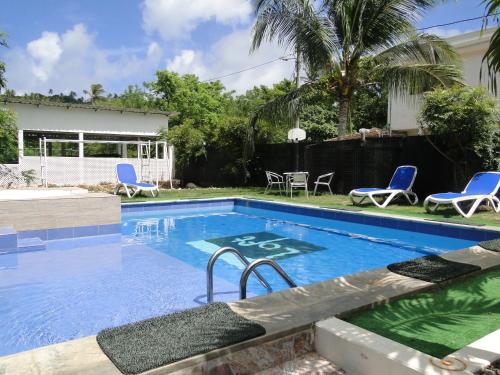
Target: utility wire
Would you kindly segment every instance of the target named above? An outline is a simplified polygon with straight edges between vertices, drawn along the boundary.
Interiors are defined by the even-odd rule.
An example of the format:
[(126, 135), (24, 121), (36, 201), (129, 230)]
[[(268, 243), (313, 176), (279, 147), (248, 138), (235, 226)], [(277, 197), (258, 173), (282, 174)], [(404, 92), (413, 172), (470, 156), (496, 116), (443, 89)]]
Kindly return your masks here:
[(242, 73), (251, 70), (267, 65), (280, 60), (285, 61), (287, 61), (290, 57), (290, 55), (285, 55), (275, 59), (253, 66), (234, 72), (224, 75), (212, 78), (202, 81), (200, 82), (207, 82), (216, 80), (228, 77)]
[(472, 21), (486, 18), (498, 15), (500, 15), (500, 13), (494, 13), (494, 14), (482, 16), (454, 21), (447, 23), (435, 25), (417, 29), (418, 31), (422, 31), (433, 28), (438, 27), (448, 26), (460, 23)]
[[(285, 55), (275, 59), (253, 66), (237, 71), (223, 75), (204, 80), (200, 82), (204, 83), (221, 79), (240, 74), (247, 71), (253, 70), (260, 67), (273, 63), (280, 60), (283, 61), (288, 61), (292, 55)], [(417, 29), (417, 31), (423, 31), (434, 28), (448, 26), (460, 23), (473, 21), (490, 17), (500, 15), (500, 13), (493, 13), (495, 14), (481, 16), (465, 19), (458, 20), (447, 23), (430, 26)]]

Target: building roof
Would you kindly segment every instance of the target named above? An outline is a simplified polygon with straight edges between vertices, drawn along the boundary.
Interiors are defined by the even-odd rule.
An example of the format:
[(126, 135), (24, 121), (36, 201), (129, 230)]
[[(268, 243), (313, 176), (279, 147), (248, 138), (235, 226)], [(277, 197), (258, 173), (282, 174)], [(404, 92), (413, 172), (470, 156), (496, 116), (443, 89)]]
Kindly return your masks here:
[(90, 104), (78, 103), (67, 103), (54, 101), (25, 99), (26, 98), (16, 97), (0, 96), (0, 102), (5, 104), (9, 103), (18, 104), (34, 105), (38, 107), (42, 105), (44, 106), (65, 108), (68, 109), (72, 108), (99, 111), (110, 111), (124, 113), (124, 112), (148, 115), (161, 115), (171, 117), (178, 115), (178, 112), (170, 112), (155, 110), (145, 110), (132, 108), (118, 107), (110, 107)]

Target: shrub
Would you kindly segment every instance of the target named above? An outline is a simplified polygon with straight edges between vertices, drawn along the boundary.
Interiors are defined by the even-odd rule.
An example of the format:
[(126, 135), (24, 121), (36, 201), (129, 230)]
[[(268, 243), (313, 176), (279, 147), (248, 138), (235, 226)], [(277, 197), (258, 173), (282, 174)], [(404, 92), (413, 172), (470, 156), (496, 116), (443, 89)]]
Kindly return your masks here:
[(17, 130), (15, 113), (10, 110), (6, 109), (0, 109), (0, 163), (13, 163), (17, 162), (18, 153), (17, 140)]
[(467, 163), (470, 154), (479, 158), (486, 169), (498, 169), (500, 165), (499, 151), (500, 153), (499, 130), (500, 122), (499, 111), (495, 99), (488, 95), (483, 88), (458, 87), (449, 89), (439, 89), (426, 94), (424, 100), (419, 119), (423, 127), (428, 129), (435, 144), (455, 163)]

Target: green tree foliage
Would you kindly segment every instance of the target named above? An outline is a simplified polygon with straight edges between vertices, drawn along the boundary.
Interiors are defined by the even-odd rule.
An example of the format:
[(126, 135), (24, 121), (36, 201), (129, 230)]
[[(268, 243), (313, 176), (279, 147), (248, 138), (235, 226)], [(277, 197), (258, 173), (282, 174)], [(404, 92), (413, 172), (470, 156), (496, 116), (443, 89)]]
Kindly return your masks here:
[(470, 154), (474, 154), (482, 160), (484, 167), (494, 170), (500, 168), (500, 123), (499, 110), (494, 98), (490, 97), (483, 88), (468, 88), (439, 89), (426, 94), (420, 116), (420, 121), (424, 127), (428, 129), (435, 144), (452, 160), (456, 163), (466, 163)]
[(11, 163), (16, 161), (18, 156), (17, 136), (17, 132), (16, 119), (15, 114), (11, 110), (5, 109), (0, 109), (0, 164), (5, 163)]
[[(188, 166), (192, 159), (207, 155), (206, 154), (206, 149), (205, 134), (199, 129), (195, 127), (192, 120), (188, 119), (182, 123), (170, 129), (166, 137), (170, 143), (174, 145), (176, 154), (176, 161), (177, 167), (183, 167)], [(160, 137), (163, 132), (163, 138), (165, 138), (164, 130), (160, 130)]]
[(84, 94), (88, 96), (91, 103), (95, 103), (97, 101), (101, 99), (103, 99), (105, 91), (103, 85), (98, 83), (96, 84), (91, 84), (89, 90), (83, 90)]
[(172, 119), (172, 125), (182, 124), (189, 119), (195, 127), (199, 128), (204, 127), (211, 127), (218, 123), (225, 107), (225, 103), (230, 99), (230, 94), (226, 92), (224, 87), (219, 81), (211, 82), (201, 82), (197, 76), (190, 74), (182, 75), (164, 70), (156, 72), (157, 80), (146, 84), (156, 96), (163, 100), (164, 104), (164, 110), (179, 112), (179, 115)]

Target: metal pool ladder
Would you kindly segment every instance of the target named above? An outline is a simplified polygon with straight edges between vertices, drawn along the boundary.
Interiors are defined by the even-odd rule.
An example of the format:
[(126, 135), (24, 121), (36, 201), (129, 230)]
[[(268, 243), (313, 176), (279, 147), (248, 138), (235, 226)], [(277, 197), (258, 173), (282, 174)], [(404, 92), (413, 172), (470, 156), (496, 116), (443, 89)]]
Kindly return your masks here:
[(246, 286), (249, 275), (252, 273), (257, 277), (261, 285), (266, 289), (268, 293), (272, 293), (272, 288), (265, 279), (255, 268), (262, 264), (267, 264), (274, 268), (287, 283), (291, 287), (295, 287), (297, 286), (286, 272), (273, 260), (265, 258), (258, 259), (250, 263), (237, 249), (230, 247), (222, 247), (212, 254), (207, 264), (207, 302), (209, 303), (213, 302), (213, 268), (217, 259), (222, 255), (226, 253), (233, 253), (246, 267), (240, 279), (240, 299), (246, 299)]

